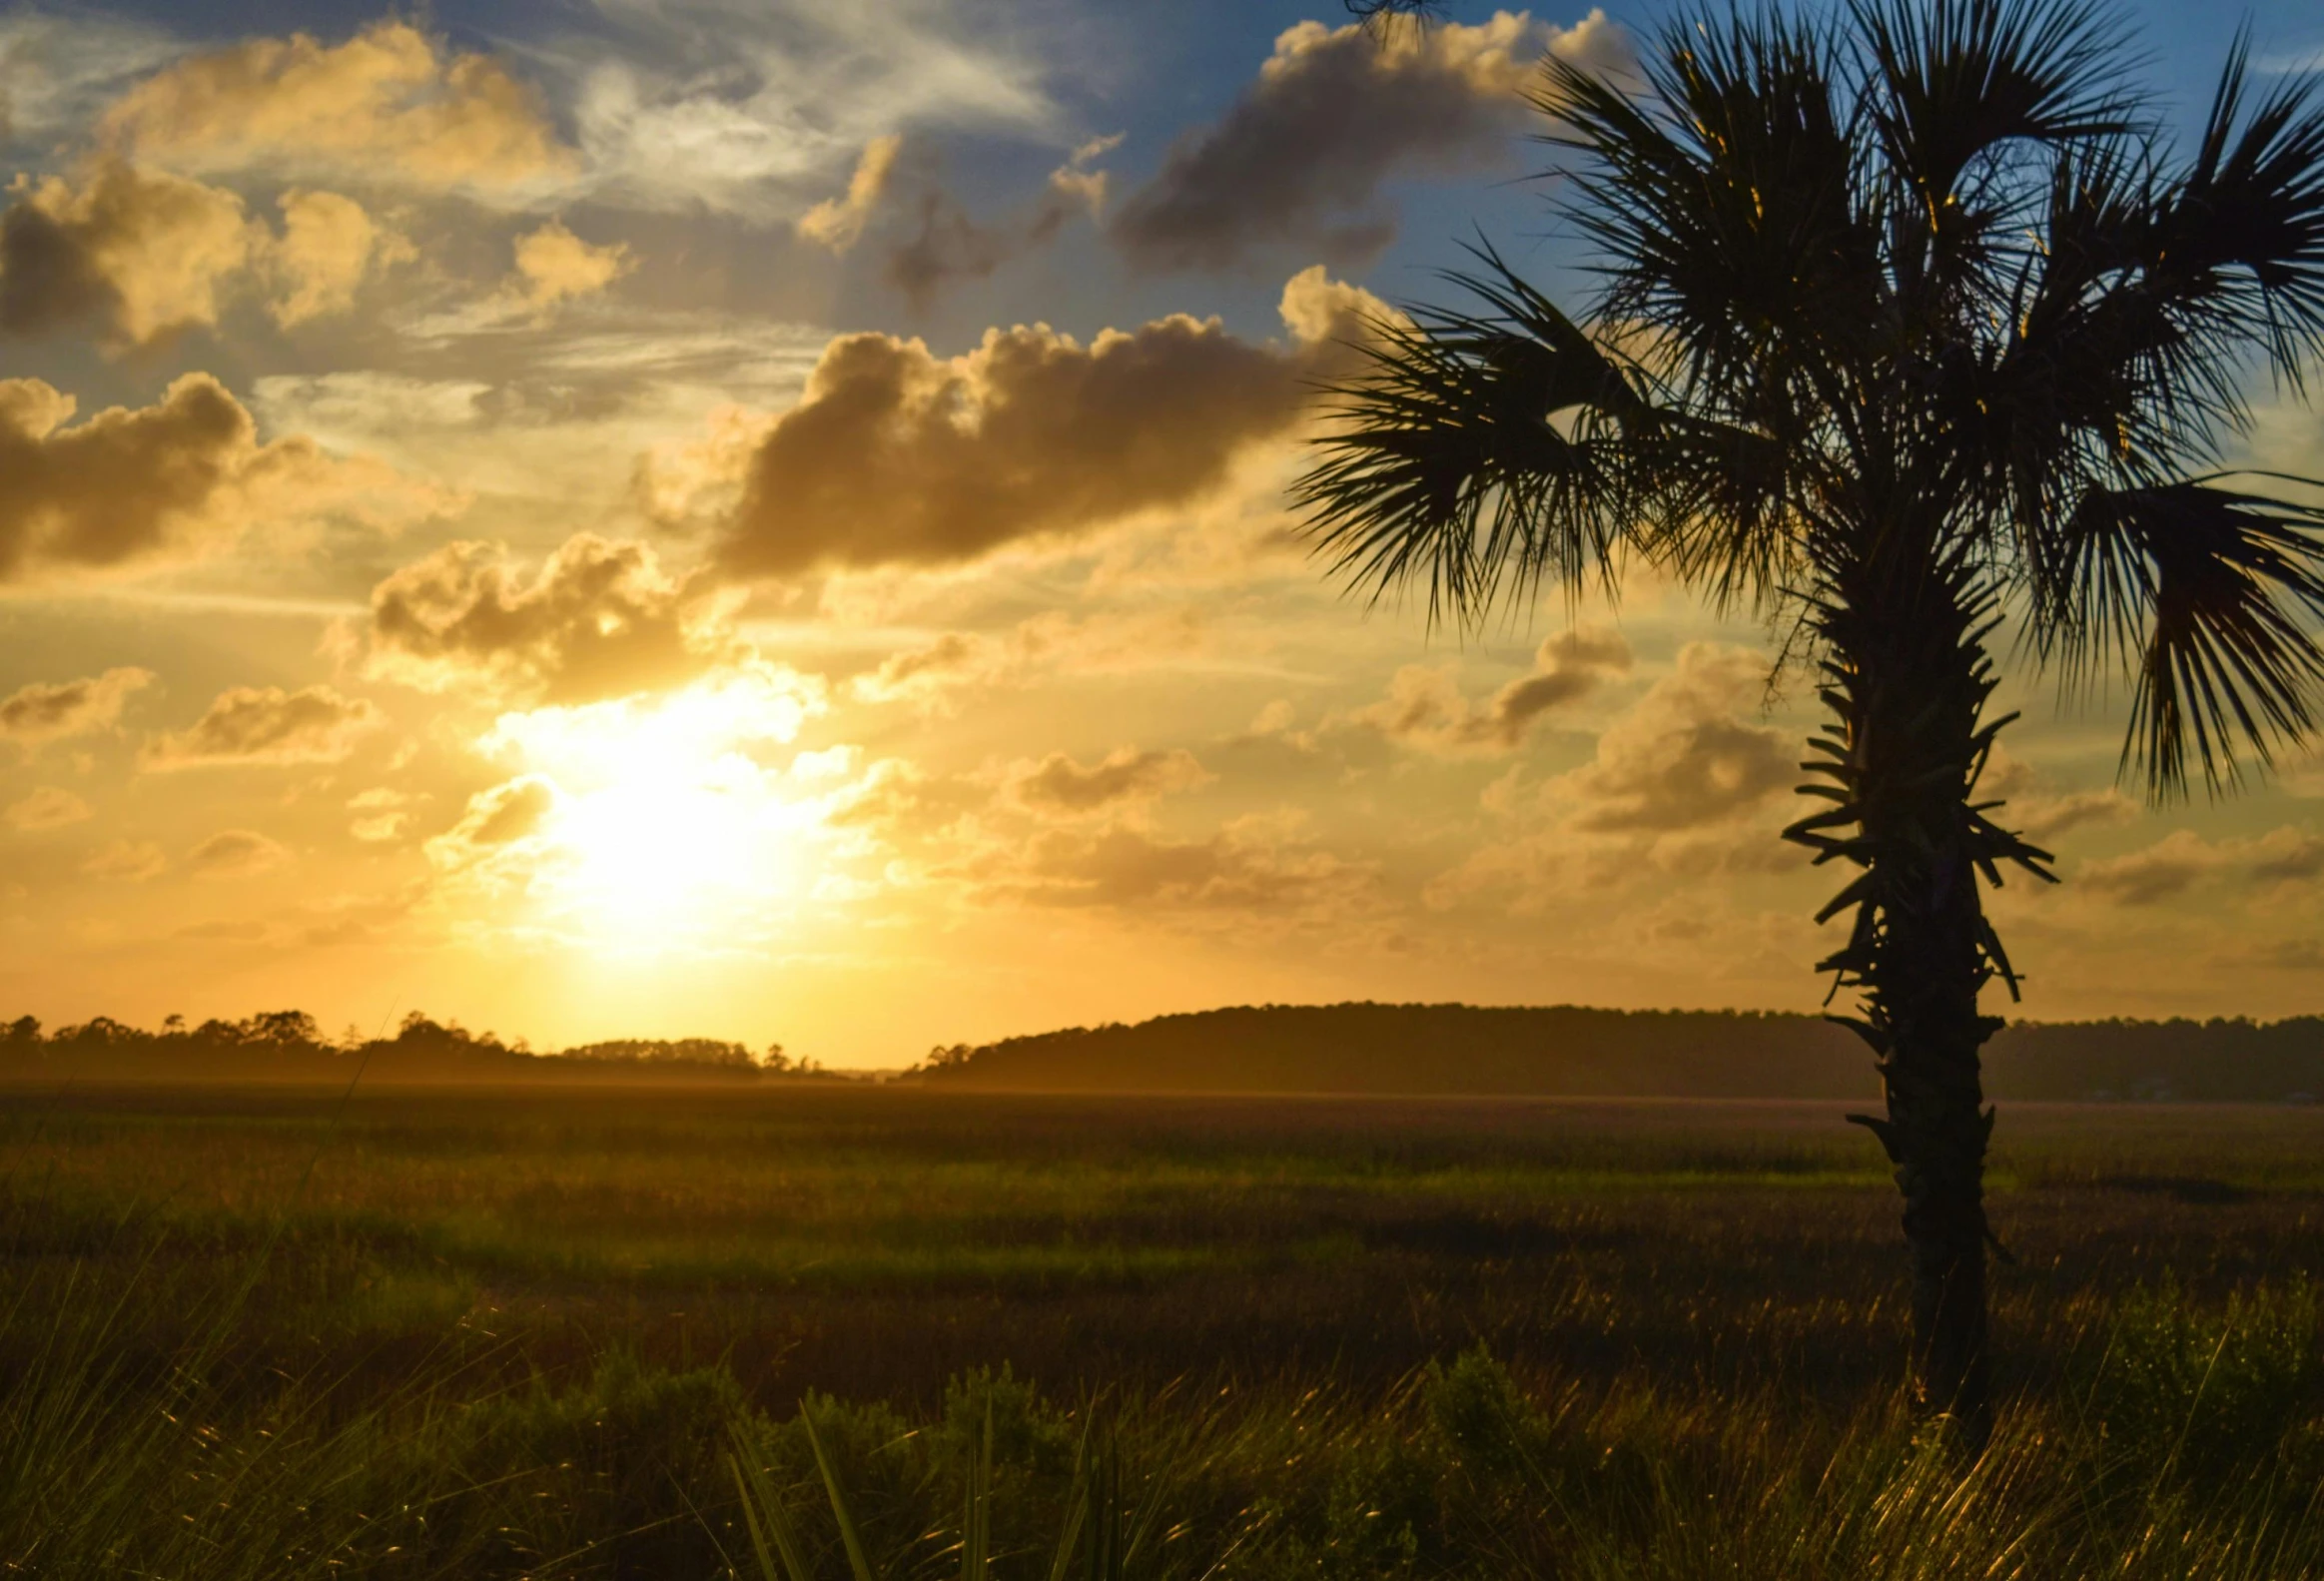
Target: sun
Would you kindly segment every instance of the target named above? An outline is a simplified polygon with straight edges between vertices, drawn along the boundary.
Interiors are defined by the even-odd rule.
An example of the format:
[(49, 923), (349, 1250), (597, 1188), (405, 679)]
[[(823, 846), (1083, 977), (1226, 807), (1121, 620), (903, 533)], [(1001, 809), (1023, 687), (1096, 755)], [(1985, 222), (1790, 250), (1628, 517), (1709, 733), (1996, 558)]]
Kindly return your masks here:
[(553, 800), (532, 836), (537, 855), (530, 895), (551, 921), (601, 944), (671, 949), (729, 940), (812, 887), (820, 804), (797, 787), (798, 772), (771, 761), (792, 743), (817, 701), (789, 672), (765, 667), (667, 694), (502, 715), (480, 746), (553, 787)]

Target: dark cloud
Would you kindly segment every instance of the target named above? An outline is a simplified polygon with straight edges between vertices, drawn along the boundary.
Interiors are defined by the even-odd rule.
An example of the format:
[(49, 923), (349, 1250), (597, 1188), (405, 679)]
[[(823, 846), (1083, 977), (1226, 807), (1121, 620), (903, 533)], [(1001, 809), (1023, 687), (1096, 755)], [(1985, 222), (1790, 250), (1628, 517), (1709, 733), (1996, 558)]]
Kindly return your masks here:
[(116, 667), (97, 676), (56, 683), (31, 683), (0, 700), (0, 737), (27, 746), (110, 728), (117, 724), (129, 696), (154, 682), (153, 672), (137, 667)]
[(1015, 773), (1010, 782), (1010, 794), (1019, 805), (1038, 813), (1081, 817), (1148, 800), (1205, 783), (1211, 777), (1191, 754), (1179, 749), (1167, 752), (1123, 748), (1087, 768), (1062, 752)]
[(369, 512), (425, 499), (422, 510), (441, 509), (441, 497), (411, 485), (377, 462), (332, 458), (310, 439), (294, 436), (260, 444), (252, 415), (214, 378), (195, 373), (176, 380), (153, 406), (107, 408), (70, 427), (76, 400), (39, 380), (0, 380), (0, 584), (44, 573), (113, 569), (195, 554), (230, 543), (255, 522), (275, 522), (337, 509)]
[(1361, 905), (1376, 887), (1374, 874), (1329, 852), (1276, 839), (1248, 829), (1231, 828), (1202, 839), (1174, 840), (1133, 827), (1111, 826), (1088, 832), (1061, 829), (1044, 832), (1024, 852), (969, 865), (966, 874), (986, 901), (1040, 906), (1117, 908), (1143, 913), (1217, 913), (1248, 916), (1345, 913)]
[(193, 848), (187, 855), (187, 869), (201, 878), (250, 878), (291, 861), (291, 852), (280, 843), (256, 831), (239, 829), (224, 831), (210, 837)]
[(367, 700), (348, 698), (327, 685), (314, 685), (292, 693), (276, 687), (240, 687), (223, 692), (199, 721), (187, 730), (153, 739), (140, 755), (141, 766), (152, 771), (209, 766), (340, 762), (350, 755), (361, 737), (385, 724), (381, 711)]
[(1744, 712), (1766, 684), (1766, 659), (1747, 650), (1694, 642), (1680, 652), (1675, 672), (1656, 684), (1633, 711), (1604, 732), (1594, 760), (1565, 778), (1565, 786), (1581, 803), (1575, 822), (1578, 829), (1607, 833), (1662, 835), (1723, 823), (1744, 816), (1798, 781), (1799, 744), (1783, 731), (1750, 722)]
[(709, 605), (662, 569), (649, 546), (579, 534), (557, 548), (529, 578), (510, 567), (504, 546), (468, 541), (451, 543), (389, 575), (375, 588), (363, 639), (366, 673), (434, 691), (468, 684), (553, 704), (591, 701), (679, 684), (733, 656), (737, 648)]
[(1474, 704), (1461, 692), (1451, 669), (1408, 665), (1393, 677), (1386, 698), (1349, 716), (1351, 722), (1370, 727), (1406, 745), (1447, 753), (1511, 751), (1521, 744), (1535, 722), (1558, 707), (1591, 694), (1608, 676), (1626, 670), (1632, 660), (1627, 644), (1614, 632), (1594, 629), (1563, 633), (1546, 640), (1537, 651), (1531, 672), (1502, 686), (1484, 705)]
[(1181, 140), (1155, 178), (1128, 198), (1108, 234), (1136, 266), (1153, 270), (1226, 268), (1268, 245), (1294, 244), (1339, 263), (1367, 260), (1393, 240), (1394, 222), (1377, 200), (1381, 184), (1402, 173), (1485, 169), (1507, 158), (1528, 114), (1520, 92), (1545, 49), (1590, 69), (1616, 69), (1629, 60), (1620, 32), (1599, 10), (1571, 29), (1550, 28), (1504, 11), (1478, 25), (1395, 26), (1384, 30), (1303, 22), (1283, 33), (1255, 81), (1218, 122)]
[(715, 547), (717, 561), (732, 576), (786, 576), (823, 568), (961, 562), (1015, 540), (1087, 530), (1153, 509), (1186, 504), (1218, 489), (1243, 450), (1283, 434), (1299, 419), (1312, 395), (1309, 381), (1346, 352), (1335, 343), (1359, 332), (1365, 314), (1384, 311), (1373, 298), (1325, 279), (1318, 268), (1293, 279), (1284, 292), (1283, 315), (1295, 333), (1286, 345), (1257, 345), (1231, 336), (1216, 323), (1176, 316), (1084, 343), (1041, 326), (989, 331), (977, 351), (939, 360), (922, 343), (871, 333), (846, 336), (827, 347), (798, 404), (773, 422), (748, 460), (742, 499)]

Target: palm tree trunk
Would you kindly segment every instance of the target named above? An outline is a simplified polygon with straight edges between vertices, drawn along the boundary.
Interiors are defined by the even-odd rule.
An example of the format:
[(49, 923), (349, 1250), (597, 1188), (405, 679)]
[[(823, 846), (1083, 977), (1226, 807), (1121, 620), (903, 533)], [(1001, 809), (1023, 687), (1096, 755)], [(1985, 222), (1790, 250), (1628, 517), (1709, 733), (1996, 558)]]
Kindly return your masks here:
[(1885, 1087), (1887, 1117), (1850, 1117), (1876, 1132), (1896, 1169), (1913, 1264), (1914, 1378), (1924, 1407), (1957, 1421), (1971, 1443), (1981, 1443), (1989, 1425), (1983, 1168), (1992, 1115), (1982, 1103), (1979, 1049), (2000, 1021), (1979, 1014), (1979, 991), (2006, 964), (1980, 909), (1979, 870), (1989, 871), (1999, 834), (1971, 803), (1976, 778), (1997, 727), (1981, 718), (1993, 683), (1982, 645), (1989, 606), (1972, 572), (1947, 569), (1939, 556), (1907, 557), (1903, 566), (1865, 568), (1839, 585), (1817, 619), (1830, 653), (1823, 696), (1837, 717), (1827, 774), (1839, 782), (1842, 806), (1800, 828), (1853, 826), (1853, 835), (1801, 835), (1828, 857), (1844, 856), (1866, 870), (1824, 915), (1855, 908), (1851, 943), (1822, 964), (1862, 994), (1862, 1018), (1847, 1021), (1874, 1048)]

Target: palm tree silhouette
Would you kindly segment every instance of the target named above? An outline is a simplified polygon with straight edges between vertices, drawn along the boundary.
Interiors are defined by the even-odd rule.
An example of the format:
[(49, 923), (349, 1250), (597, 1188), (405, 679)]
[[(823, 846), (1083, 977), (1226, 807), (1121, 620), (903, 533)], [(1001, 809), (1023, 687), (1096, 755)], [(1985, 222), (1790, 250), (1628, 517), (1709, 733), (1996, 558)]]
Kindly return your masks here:
[(2018, 983), (1980, 901), (2011, 864), (2048, 881), (2050, 856), (2007, 830), (1976, 784), (2004, 718), (1988, 718), (1997, 627), (2012, 618), (2021, 656), (2075, 690), (2124, 672), (2132, 692), (2122, 764), (2158, 802), (2185, 794), (2191, 767), (2215, 795), (2314, 731), (2324, 699), (2324, 509), (2284, 499), (2263, 474), (2218, 472), (2223, 444), (2250, 425), (2244, 386), (2261, 362), (2291, 392), (2324, 346), (2324, 112), (2299, 78), (2255, 98), (2239, 36), (2192, 153), (2167, 144), (2104, 7), (2069, 0), (1854, 0), (1834, 17), (1808, 21), (1771, 9), (1688, 16), (1666, 27), (1620, 81), (1550, 58), (1533, 100), (1567, 154), (1560, 211), (1594, 254), (1597, 290), (1577, 320), (1485, 249), (1455, 282), (1474, 302), (1385, 326), (1295, 495), (1334, 573), (1377, 595), (1425, 585), (1430, 619), (1468, 623), (1557, 587), (1613, 589), (1634, 556), (1671, 569), (1715, 604), (1785, 615), (1830, 715), (1805, 764), (1819, 808), (1785, 835), (1859, 871), (1818, 918), (1850, 917), (1847, 940), (1818, 966), (1861, 1001), (1849, 1023), (1875, 1051), (1888, 1113), (1864, 1118), (1895, 1165), (1912, 1258), (1915, 1378), (1925, 1404), (1982, 1431), (1988, 1416), (1983, 1166), (1994, 1113), (1982, 1104), (1978, 1050), (2000, 1021), (1979, 1010), (1987, 982)]

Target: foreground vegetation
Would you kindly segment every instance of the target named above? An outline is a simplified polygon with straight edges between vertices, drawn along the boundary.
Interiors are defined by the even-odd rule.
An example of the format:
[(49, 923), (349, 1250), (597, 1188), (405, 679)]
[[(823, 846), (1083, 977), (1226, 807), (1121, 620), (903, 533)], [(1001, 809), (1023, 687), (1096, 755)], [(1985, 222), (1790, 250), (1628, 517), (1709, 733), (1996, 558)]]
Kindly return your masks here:
[(877, 1576), (957, 1575), (981, 1550), (1003, 1576), (2284, 1576), (2324, 1573), (2324, 1115), (2281, 1109), (2021, 1111), (1996, 1165), (1996, 1214), (2019, 1259), (1996, 1288), (2005, 1406), (1991, 1449), (1971, 1468), (1917, 1438), (1904, 1406), (1890, 1186), (1833, 1113), (1807, 1106), (1041, 1100), (804, 1086), (740, 1094), (72, 1094), (9, 1102), (0, 1136), (0, 1565), (30, 1575), (759, 1576), (745, 1498), (795, 1528), (799, 1562), (818, 1577), (852, 1573), (833, 1488)]

